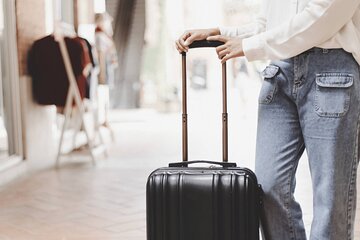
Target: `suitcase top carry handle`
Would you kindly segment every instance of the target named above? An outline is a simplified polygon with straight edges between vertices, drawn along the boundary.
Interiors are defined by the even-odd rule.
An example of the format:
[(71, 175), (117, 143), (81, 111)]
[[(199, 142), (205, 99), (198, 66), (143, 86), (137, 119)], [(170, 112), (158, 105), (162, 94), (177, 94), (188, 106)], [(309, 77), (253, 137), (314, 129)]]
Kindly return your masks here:
[(217, 47), (224, 44), (224, 42), (218, 41), (211, 41), (205, 40), (201, 40), (199, 41), (195, 41), (189, 45), (189, 48), (195, 48), (212, 47)]
[[(183, 161), (186, 162), (188, 161), (188, 135), (187, 112), (187, 82), (186, 59), (186, 52), (182, 52), (182, 113), (182, 139), (183, 157)], [(227, 102), (227, 91), (226, 68), (226, 63), (222, 63), (222, 96), (223, 102), (222, 125), (222, 138), (223, 158), (223, 162), (228, 162), (228, 125)], [(216, 47), (225, 43), (218, 41), (212, 41), (202, 40), (200, 41), (195, 41), (189, 46), (190, 48), (209, 47)]]
[(170, 162), (169, 167), (187, 167), (188, 164), (204, 163), (216, 165), (220, 165), (225, 168), (236, 167), (237, 167), (236, 163), (222, 162), (208, 161), (204, 160), (201, 160), (197, 161), (191, 161), (183, 162), (171, 163)]

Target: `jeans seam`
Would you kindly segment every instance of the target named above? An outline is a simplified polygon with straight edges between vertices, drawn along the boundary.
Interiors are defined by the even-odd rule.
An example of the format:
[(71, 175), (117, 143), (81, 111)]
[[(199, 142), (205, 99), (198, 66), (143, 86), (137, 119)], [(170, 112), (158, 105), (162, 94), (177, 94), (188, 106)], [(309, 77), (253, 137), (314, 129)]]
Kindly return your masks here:
[(354, 156), (353, 160), (351, 164), (351, 171), (347, 197), (347, 236), (348, 240), (351, 240), (352, 232), (352, 227), (351, 225), (353, 224), (352, 219), (352, 209), (352, 203), (354, 199), (353, 193), (354, 189), (354, 184), (356, 180), (355, 178), (356, 174), (356, 168), (358, 161), (359, 155), (358, 157), (359, 135), (359, 129), (360, 115), (358, 116), (357, 129), (354, 151)]
[(288, 218), (288, 222), (292, 236), (291, 240), (295, 240), (297, 239), (296, 235), (296, 231), (294, 231), (294, 220), (290, 211), (289, 208), (290, 203), (291, 199), (291, 183), (295, 176), (295, 165), (296, 165), (294, 160), (298, 159), (298, 160), (300, 159), (299, 155), (300, 151), (304, 145), (304, 141), (303, 143), (301, 143), (297, 149), (294, 159), (293, 158), (291, 169), (289, 175), (290, 175), (288, 183), (287, 183), (289, 187), (289, 190), (287, 194), (287, 203), (286, 207)]
[[(353, 196), (352, 192), (354, 189), (354, 179), (356, 183), (356, 178), (355, 178), (357, 170), (357, 166), (359, 161), (359, 141), (360, 121), (360, 113), (358, 114), (357, 123), (357, 129), (355, 142), (354, 153), (354, 158), (352, 162), (351, 170), (349, 187), (347, 199), (347, 234), (348, 240), (351, 240), (352, 234), (352, 230), (353, 226), (350, 224), (354, 224), (352, 220), (352, 206)], [(357, 64), (359, 75), (360, 73), (360, 65)]]

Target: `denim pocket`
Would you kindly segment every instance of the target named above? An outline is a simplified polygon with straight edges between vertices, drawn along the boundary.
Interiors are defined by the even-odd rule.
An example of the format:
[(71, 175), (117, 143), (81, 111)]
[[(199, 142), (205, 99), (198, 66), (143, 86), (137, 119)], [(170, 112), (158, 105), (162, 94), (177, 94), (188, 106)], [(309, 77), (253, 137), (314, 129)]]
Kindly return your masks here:
[(279, 67), (274, 65), (268, 65), (262, 73), (262, 75), (264, 79), (264, 81), (262, 85), (259, 97), (259, 103), (262, 104), (269, 104), (274, 100), (277, 89), (276, 84), (274, 79), (276, 75), (277, 75), (279, 71)]
[(315, 106), (315, 110), (318, 115), (324, 117), (340, 117), (345, 115), (349, 108), (350, 100), (350, 88), (353, 84), (353, 75), (344, 73), (324, 73), (316, 75), (316, 85)]

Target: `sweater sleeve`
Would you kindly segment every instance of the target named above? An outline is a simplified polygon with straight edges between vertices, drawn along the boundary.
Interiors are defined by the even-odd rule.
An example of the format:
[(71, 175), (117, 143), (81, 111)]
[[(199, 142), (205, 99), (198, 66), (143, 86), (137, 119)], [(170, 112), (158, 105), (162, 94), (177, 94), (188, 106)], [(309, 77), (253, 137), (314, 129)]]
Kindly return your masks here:
[(266, 27), (266, 13), (265, 15), (267, 0), (263, 0), (262, 9), (261, 13), (257, 16), (256, 20), (248, 24), (246, 24), (240, 27), (219, 27), (221, 35), (229, 36), (230, 37), (234, 37), (247, 38), (255, 35), (265, 31)]
[(272, 60), (279, 59), (284, 59), (292, 57), (301, 53), (324, 42), (335, 35), (339, 30), (351, 20), (360, 3), (360, 0), (310, 0), (305, 9), (293, 17), (288, 21), (270, 30), (243, 39), (243, 47), (246, 58), (250, 61), (268, 59)]

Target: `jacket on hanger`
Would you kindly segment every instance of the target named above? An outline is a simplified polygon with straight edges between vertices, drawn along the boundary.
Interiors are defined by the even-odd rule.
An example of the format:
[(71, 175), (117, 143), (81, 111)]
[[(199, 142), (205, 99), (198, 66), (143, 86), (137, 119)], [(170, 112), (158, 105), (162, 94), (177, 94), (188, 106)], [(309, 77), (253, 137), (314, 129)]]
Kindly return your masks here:
[[(28, 56), (28, 69), (29, 73), (32, 77), (32, 81), (33, 95), (36, 102), (43, 105), (50, 105), (65, 106), (67, 94), (68, 94), (69, 82), (60, 50), (59, 43), (55, 40), (53, 35), (49, 35), (34, 42)], [(65, 37), (64, 39), (67, 47), (71, 62), (72, 67), (78, 86), (81, 97), (84, 98), (86, 94), (86, 77), (84, 76), (84, 72), (90, 62), (89, 52), (84, 41), (77, 37), (75, 38), (71, 38)]]

